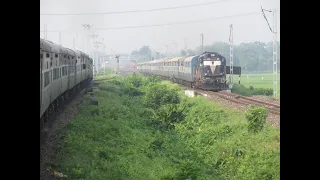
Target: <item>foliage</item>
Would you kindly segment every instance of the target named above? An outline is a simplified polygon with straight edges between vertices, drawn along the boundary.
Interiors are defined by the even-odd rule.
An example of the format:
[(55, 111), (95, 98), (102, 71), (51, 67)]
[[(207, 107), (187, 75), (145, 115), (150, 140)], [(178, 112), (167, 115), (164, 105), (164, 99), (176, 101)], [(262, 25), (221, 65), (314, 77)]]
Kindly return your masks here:
[[(114, 179), (130, 179), (134, 180), (147, 179), (154, 180), (215, 179), (219, 180), (280, 179), (280, 169), (279, 130), (266, 125), (263, 132), (248, 133), (246, 116), (241, 112), (223, 108), (200, 97), (190, 98), (180, 94), (180, 88), (168, 82), (162, 81), (155, 77), (149, 78), (138, 75), (132, 75), (124, 78), (118, 77), (101, 84), (94, 94), (99, 102), (99, 106), (90, 106), (87, 98), (85, 102), (85, 106), (80, 110), (80, 114), (69, 123), (67, 127), (60, 136), (64, 138), (56, 156), (51, 158), (49, 164), (60, 172), (67, 175), (69, 179), (93, 179), (97, 180)], [(258, 116), (259, 122), (264, 116)], [(257, 124), (256, 129), (261, 128)]]
[[(242, 43), (238, 45), (234, 45), (234, 66), (242, 66), (242, 72), (255, 72), (272, 71), (273, 67), (272, 68), (273, 62), (273, 43), (271, 42), (266, 43), (262, 42), (252, 42), (248, 43)], [(205, 45), (204, 48), (205, 51), (217, 52), (224, 56), (227, 60), (227, 64), (230, 64), (230, 49), (229, 44), (224, 42), (217, 42), (210, 45)], [(143, 59), (148, 60), (152, 60), (152, 50), (147, 46), (141, 46), (140, 50), (136, 50), (131, 53), (131, 55), (139, 55)], [(202, 47), (200, 46), (194, 49), (181, 50), (179, 55), (181, 56), (190, 55), (194, 55), (202, 53)], [(278, 61), (278, 68), (280, 71), (280, 41), (277, 44), (278, 51), (277, 55)]]
[(167, 86), (157, 83), (150, 83), (145, 89), (145, 93), (146, 93), (142, 100), (144, 105), (155, 110), (159, 108), (160, 108), (160, 106), (167, 104), (178, 104), (180, 101), (179, 95), (177, 89), (173, 89)]
[[(273, 51), (272, 42), (267, 43), (261, 42), (252, 42), (248, 43), (242, 43), (238, 45), (234, 45), (234, 66), (241, 66), (243, 72), (253, 72), (272, 71), (272, 62), (273, 64), (272, 57)], [(210, 51), (217, 52), (226, 57), (227, 63), (228, 65), (230, 60), (229, 51), (230, 46), (226, 43), (221, 42), (217, 42), (209, 46), (204, 46), (205, 51)], [(278, 41), (278, 69), (280, 69), (280, 44)], [(198, 46), (197, 51), (201, 50)]]
[(249, 132), (258, 132), (262, 130), (266, 123), (267, 116), (267, 112), (266, 108), (262, 107), (249, 107), (247, 114), (246, 112), (246, 117), (248, 121), (248, 128)]
[(262, 95), (268, 96), (272, 96), (273, 94), (273, 89), (269, 88), (254, 88), (253, 86), (249, 86), (249, 88), (241, 84), (240, 85), (236, 84), (234, 84), (233, 88), (231, 90), (232, 93), (236, 93), (245, 96)]

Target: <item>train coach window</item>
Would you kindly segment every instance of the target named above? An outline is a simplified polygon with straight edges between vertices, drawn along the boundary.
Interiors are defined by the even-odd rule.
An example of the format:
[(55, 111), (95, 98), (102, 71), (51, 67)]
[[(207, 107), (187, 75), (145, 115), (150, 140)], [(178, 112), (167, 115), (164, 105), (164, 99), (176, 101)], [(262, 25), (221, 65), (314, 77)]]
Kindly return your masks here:
[(45, 72), (47, 73), (44, 73), (44, 87), (45, 87), (50, 84), (49, 72)]
[(68, 59), (70, 59), (70, 56), (68, 56)]
[(55, 54), (55, 58), (58, 58), (58, 54)]
[(66, 58), (66, 55), (64, 55), (64, 58)]
[(46, 58), (49, 58), (50, 57), (49, 53), (46, 53)]

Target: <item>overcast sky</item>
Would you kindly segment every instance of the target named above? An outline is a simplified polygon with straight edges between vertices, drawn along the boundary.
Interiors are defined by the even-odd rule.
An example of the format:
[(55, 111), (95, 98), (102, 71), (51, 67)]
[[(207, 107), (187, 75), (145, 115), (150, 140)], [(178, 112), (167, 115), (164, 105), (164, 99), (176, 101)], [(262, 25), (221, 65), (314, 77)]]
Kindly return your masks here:
[[(93, 24), (91, 33), (95, 33), (104, 39), (107, 53), (112, 49), (117, 52), (128, 53), (145, 45), (149, 45), (157, 51), (163, 52), (167, 49), (165, 45), (169, 45), (169, 51), (174, 51), (173, 41), (177, 43), (178, 49), (184, 48), (186, 38), (187, 48), (194, 48), (200, 45), (200, 34), (204, 33), (204, 45), (211, 44), (218, 41), (228, 42), (229, 36), (229, 25), (233, 23), (234, 29), (234, 43), (237, 44), (244, 42), (263, 41), (272, 41), (272, 34), (261, 12), (260, 6), (266, 9), (280, 9), (280, 0), (40, 0), (40, 14), (64, 14), (99, 13), (140, 10), (145, 10), (198, 4), (217, 1), (217, 3), (208, 5), (149, 12), (131, 13), (115, 14), (62, 16), (54, 15), (50, 16), (40, 15), (40, 31), (44, 29), (46, 23), (48, 31), (62, 31), (61, 44), (72, 49), (74, 37), (76, 40), (76, 49), (83, 50), (83, 29), (82, 24)], [(111, 29), (106, 30), (105, 28), (113, 28), (164, 24), (188, 21), (194, 21), (214, 18), (216, 17), (226, 17), (209, 21), (202, 21), (195, 23), (180, 24), (163, 26), (137, 28)], [(55, 32), (48, 32), (47, 39), (59, 44), (59, 33)], [(277, 17), (278, 40), (280, 40), (280, 10), (277, 10)], [(267, 17), (272, 28), (272, 13), (266, 13)], [(257, 13), (245, 16), (229, 17), (224, 16), (239, 15), (256, 12)], [(44, 38), (44, 33), (40, 32), (40, 37)]]

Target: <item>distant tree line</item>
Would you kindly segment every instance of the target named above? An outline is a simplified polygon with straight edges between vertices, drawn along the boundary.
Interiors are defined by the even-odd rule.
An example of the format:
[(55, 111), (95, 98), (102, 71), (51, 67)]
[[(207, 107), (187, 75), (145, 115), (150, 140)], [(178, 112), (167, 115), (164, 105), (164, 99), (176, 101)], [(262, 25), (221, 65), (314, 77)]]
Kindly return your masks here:
[[(234, 45), (234, 66), (241, 66), (243, 72), (258, 72), (273, 71), (273, 55), (272, 57), (273, 51), (273, 47), (272, 42), (267, 43), (261, 42), (252, 42), (250, 43), (242, 43), (238, 45)], [(220, 53), (222, 55), (227, 59), (227, 65), (231, 64), (230, 63), (229, 55), (230, 49), (228, 43), (219, 42), (204, 46), (204, 50), (207, 51)], [(144, 46), (137, 50), (132, 52), (131, 55), (139, 55), (145, 57), (146, 60), (151, 60), (157, 58), (161, 58), (165, 56), (160, 54), (160, 57), (155, 57), (155, 55), (152, 55), (152, 50), (148, 46)], [(187, 52), (184, 50), (180, 50), (180, 56), (191, 55), (201, 54), (201, 47), (197, 47), (196, 49), (188, 49)], [(277, 43), (278, 47), (278, 71), (280, 71), (280, 42)]]

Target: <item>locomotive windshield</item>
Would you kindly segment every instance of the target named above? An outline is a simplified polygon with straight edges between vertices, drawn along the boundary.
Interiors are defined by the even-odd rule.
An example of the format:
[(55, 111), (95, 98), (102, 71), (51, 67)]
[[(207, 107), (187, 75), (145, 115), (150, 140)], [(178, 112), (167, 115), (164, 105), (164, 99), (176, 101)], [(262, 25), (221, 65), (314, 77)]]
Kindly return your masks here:
[(220, 70), (221, 62), (220, 60), (207, 60), (203, 61), (203, 63), (204, 71), (203, 72), (205, 76), (215, 75), (220, 74)]

